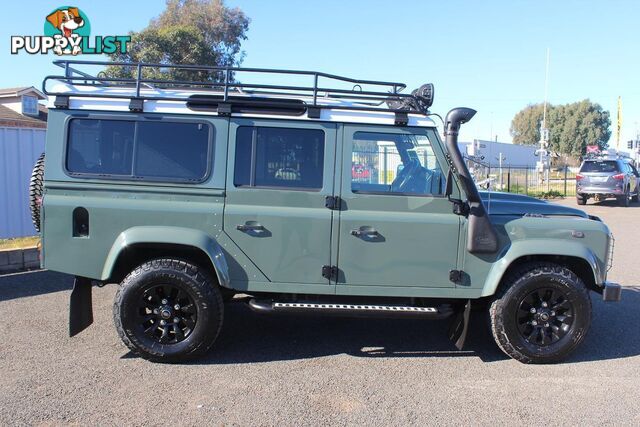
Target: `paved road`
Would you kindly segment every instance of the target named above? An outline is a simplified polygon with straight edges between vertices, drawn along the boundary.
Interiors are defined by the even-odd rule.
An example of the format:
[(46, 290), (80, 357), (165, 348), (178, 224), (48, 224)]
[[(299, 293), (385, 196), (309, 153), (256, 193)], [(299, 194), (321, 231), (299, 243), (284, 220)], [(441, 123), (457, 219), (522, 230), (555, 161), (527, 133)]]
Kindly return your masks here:
[[(640, 231), (637, 220), (640, 207), (619, 208), (610, 203), (585, 206), (588, 212), (603, 217), (617, 235), (615, 264), (609, 278), (626, 284), (621, 304), (604, 304), (594, 296), (594, 325), (585, 343), (568, 362), (552, 366), (525, 366), (500, 354), (479, 321), (472, 328), (467, 349), (457, 352), (445, 336), (446, 324), (403, 320), (334, 319), (257, 317), (238, 302), (231, 304), (217, 349), (200, 362), (187, 365), (153, 364), (132, 356), (119, 340), (112, 325), (110, 305), (115, 291), (113, 286), (94, 290), (95, 325), (74, 339), (66, 337), (70, 276), (49, 272), (26, 273), (0, 277), (0, 424), (96, 424), (100, 425), (149, 424), (335, 425), (348, 424), (386, 425), (413, 424), (504, 424), (508, 423), (640, 425), (640, 282), (637, 278)], [(562, 202), (573, 206), (573, 200)]]

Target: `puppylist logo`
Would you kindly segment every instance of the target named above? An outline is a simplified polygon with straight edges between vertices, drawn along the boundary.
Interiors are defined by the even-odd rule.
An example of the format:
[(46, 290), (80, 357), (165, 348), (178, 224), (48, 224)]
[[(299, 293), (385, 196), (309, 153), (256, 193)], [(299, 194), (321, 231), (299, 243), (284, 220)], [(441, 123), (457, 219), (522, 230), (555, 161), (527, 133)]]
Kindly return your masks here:
[(88, 18), (84, 12), (77, 7), (63, 6), (54, 10), (46, 16), (44, 24), (44, 36), (11, 36), (11, 54), (17, 54), (23, 50), (29, 54), (47, 54), (51, 51), (58, 55), (101, 54), (126, 53), (131, 40), (131, 36), (95, 36), (92, 41), (90, 34), (91, 26)]

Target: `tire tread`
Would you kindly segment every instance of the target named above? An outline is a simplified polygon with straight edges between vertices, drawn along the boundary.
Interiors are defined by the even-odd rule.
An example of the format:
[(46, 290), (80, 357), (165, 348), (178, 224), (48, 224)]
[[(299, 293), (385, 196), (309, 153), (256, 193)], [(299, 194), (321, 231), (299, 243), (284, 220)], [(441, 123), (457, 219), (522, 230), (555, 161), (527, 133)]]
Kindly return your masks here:
[(561, 265), (549, 262), (533, 262), (524, 265), (510, 273), (503, 281), (489, 307), (490, 328), (493, 336), (499, 348), (505, 353), (512, 358), (526, 364), (537, 363), (554, 363), (562, 359), (580, 344), (581, 340), (573, 344), (567, 351), (560, 355), (553, 357), (549, 357), (543, 360), (533, 358), (517, 350), (508, 338), (505, 332), (500, 308), (504, 302), (504, 298), (508, 291), (522, 282), (542, 275), (551, 274), (556, 274), (561, 276), (568, 280), (578, 284), (577, 290), (582, 293), (588, 303), (589, 313), (591, 310), (591, 301), (588, 290), (580, 278), (573, 272), (569, 269)]
[[(208, 274), (195, 265), (187, 261), (176, 258), (159, 258), (143, 263), (128, 274), (119, 286), (114, 299), (113, 312), (114, 321), (118, 335), (131, 352), (150, 361), (169, 362), (195, 358), (208, 352), (215, 342), (222, 328), (224, 304), (221, 293), (216, 289), (217, 284)], [(195, 281), (204, 293), (214, 301), (217, 307), (218, 327), (210, 340), (201, 342), (187, 353), (173, 358), (156, 356), (140, 350), (130, 339), (125, 332), (120, 311), (123, 303), (124, 288), (143, 273), (154, 270), (176, 270), (186, 274)]]

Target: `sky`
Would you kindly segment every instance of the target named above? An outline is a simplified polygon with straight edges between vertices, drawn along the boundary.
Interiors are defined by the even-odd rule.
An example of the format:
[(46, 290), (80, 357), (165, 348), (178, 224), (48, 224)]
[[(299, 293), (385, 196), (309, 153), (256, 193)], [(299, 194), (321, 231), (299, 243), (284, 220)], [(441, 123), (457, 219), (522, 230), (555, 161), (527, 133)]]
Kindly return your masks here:
[[(550, 51), (548, 99), (553, 105), (589, 99), (611, 112), (612, 134), (610, 145), (614, 145), (618, 95), (622, 97), (623, 115), (621, 146), (640, 131), (640, 31), (637, 23), (640, 12), (640, 0), (582, 1), (520, 0), (498, 1), (456, 0), (388, 1), (340, 0), (302, 1), (226, 0), (227, 6), (240, 8), (252, 19), (243, 48), (246, 54), (243, 65), (248, 67), (306, 69), (359, 78), (404, 82), (410, 90), (428, 81), (435, 84), (435, 100), (432, 110), (444, 116), (449, 109), (462, 105), (478, 110), (476, 117), (462, 128), (461, 140), (488, 139), (511, 143), (509, 128), (513, 116), (526, 105), (544, 101), (546, 50)], [(65, 3), (53, 1), (31, 0), (3, 4), (3, 15), (7, 17), (0, 30), (0, 88), (26, 85), (41, 86), (44, 75), (57, 73), (53, 55), (10, 54), (10, 35), (42, 35), (45, 15)], [(164, 0), (126, 1), (79, 0), (67, 5), (77, 6), (89, 16), (92, 35), (118, 35), (143, 28), (164, 9)], [(93, 55), (85, 55), (82, 59), (102, 59)]]

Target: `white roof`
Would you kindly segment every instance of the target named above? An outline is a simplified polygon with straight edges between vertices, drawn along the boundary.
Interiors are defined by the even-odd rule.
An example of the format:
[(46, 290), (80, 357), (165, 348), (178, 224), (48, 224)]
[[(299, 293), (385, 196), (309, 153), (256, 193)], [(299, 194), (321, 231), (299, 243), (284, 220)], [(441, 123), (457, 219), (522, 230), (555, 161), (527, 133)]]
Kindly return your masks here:
[[(57, 82), (51, 86), (51, 93), (70, 93), (69, 108), (76, 110), (90, 110), (120, 112), (129, 112), (129, 106), (130, 98), (135, 97), (135, 89), (131, 87), (107, 87), (76, 85), (72, 85), (61, 82)], [(367, 106), (366, 104), (359, 104), (331, 98), (322, 98), (322, 106), (330, 106), (334, 108), (321, 108), (320, 118), (312, 119), (304, 115), (299, 116), (249, 113), (233, 113), (234, 117), (279, 118), (293, 120), (340, 122), (372, 124), (394, 125), (395, 113), (386, 110), (376, 111), (341, 110), (340, 106), (348, 107)], [(209, 95), (222, 93), (203, 90), (165, 89), (146, 87), (139, 90), (142, 98), (160, 98), (156, 100), (146, 99), (144, 103), (144, 112), (155, 113), (194, 115), (203, 116), (218, 116), (217, 111), (210, 111), (192, 110), (186, 106), (186, 98), (192, 95)], [(430, 118), (417, 114), (408, 114), (408, 126), (435, 127), (435, 123)], [(260, 93), (261, 98), (268, 97), (276, 99), (297, 99), (311, 103), (312, 99), (298, 96), (272, 95)], [(55, 109), (54, 96), (49, 96), (48, 108)], [(234, 92), (232, 96), (244, 96), (251, 97), (250, 94)], [(182, 98), (185, 100), (162, 100), (161, 98)], [(122, 98), (100, 98), (104, 96), (119, 96)], [(72, 96), (81, 93), (82, 97)], [(91, 97), (94, 93), (98, 97)]]

